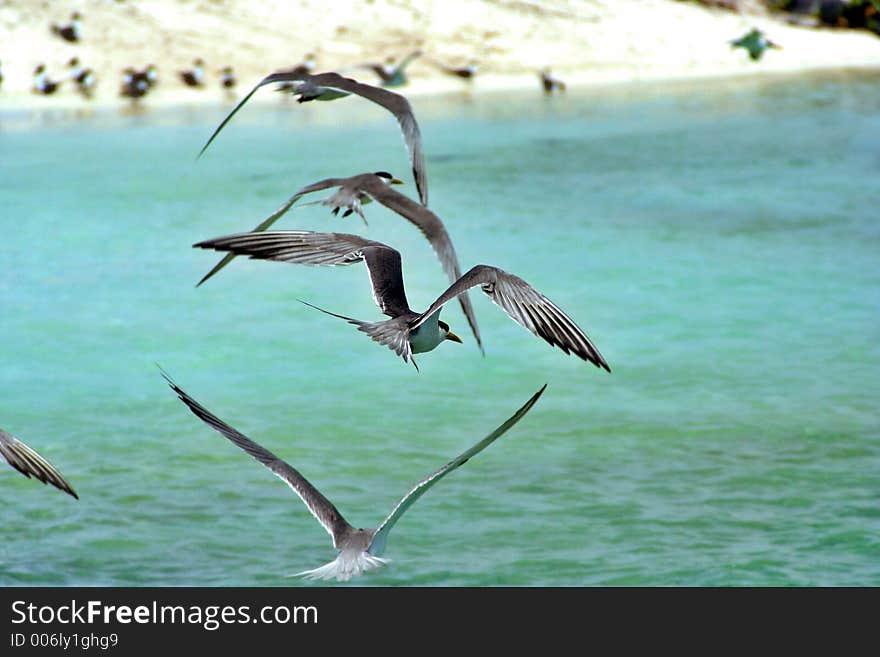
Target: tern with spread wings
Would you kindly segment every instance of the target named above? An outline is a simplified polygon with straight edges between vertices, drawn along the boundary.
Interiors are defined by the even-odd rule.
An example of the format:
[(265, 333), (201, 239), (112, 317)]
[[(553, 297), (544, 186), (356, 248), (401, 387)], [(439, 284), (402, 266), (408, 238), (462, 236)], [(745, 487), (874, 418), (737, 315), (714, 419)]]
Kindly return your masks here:
[(300, 66), (289, 69), (277, 71), (266, 76), (237, 104), (216, 129), (199, 153), (199, 158), (223, 128), (256, 91), (263, 86), (274, 83), (295, 83), (288, 91), (296, 96), (299, 103), (316, 100), (323, 101), (333, 100), (351, 95), (358, 95), (383, 107), (394, 115), (400, 126), (409, 155), (417, 190), (422, 204), (428, 206), (428, 185), (419, 127), (409, 102), (404, 96), (387, 89), (362, 83), (334, 72), (311, 74), (304, 72)]
[(487, 436), (415, 485), (394, 507), (376, 529), (355, 528), (346, 521), (336, 507), (295, 468), (218, 418), (191, 397), (162, 372), (170, 387), (196, 416), (266, 467), (287, 484), (300, 498), (312, 514), (330, 535), (338, 554), (335, 560), (323, 566), (296, 574), (312, 579), (335, 579), (345, 581), (386, 564), (389, 560), (382, 557), (390, 531), (407, 510), (436, 483), (490, 445), (518, 422), (532, 407), (544, 392), (546, 384), (531, 397), (518, 411)]
[[(330, 178), (316, 182), (299, 190), (271, 215), (254, 228), (252, 232), (264, 232), (284, 214), (304, 195), (338, 186), (337, 192), (327, 198), (316, 202), (330, 207), (335, 215), (343, 207), (347, 208), (343, 217), (355, 212), (366, 222), (362, 209), (363, 205), (374, 200), (408, 220), (425, 235), (438, 257), (451, 283), (457, 281), (462, 274), (457, 256), (450, 237), (441, 219), (429, 209), (397, 191), (390, 186), (402, 182), (386, 171), (372, 172), (345, 178)], [(483, 351), (482, 343), (474, 312), (468, 295), (465, 291), (458, 298), (478, 346)], [(198, 287), (228, 264), (237, 254), (229, 252), (198, 282)]]
[(492, 266), (477, 265), (460, 277), (422, 313), (413, 311), (407, 301), (403, 279), (400, 253), (387, 245), (351, 234), (302, 231), (272, 231), (231, 235), (197, 243), (195, 247), (225, 251), (260, 259), (311, 265), (348, 265), (363, 261), (368, 269), (374, 300), (382, 312), (392, 318), (381, 322), (366, 322), (312, 307), (349, 322), (376, 341), (394, 351), (406, 362), (413, 361), (413, 354), (431, 351), (446, 340), (462, 342), (438, 316), (445, 303), (478, 285), (484, 293), (513, 319), (546, 342), (610, 372), (608, 364), (586, 335), (567, 314), (523, 279)]

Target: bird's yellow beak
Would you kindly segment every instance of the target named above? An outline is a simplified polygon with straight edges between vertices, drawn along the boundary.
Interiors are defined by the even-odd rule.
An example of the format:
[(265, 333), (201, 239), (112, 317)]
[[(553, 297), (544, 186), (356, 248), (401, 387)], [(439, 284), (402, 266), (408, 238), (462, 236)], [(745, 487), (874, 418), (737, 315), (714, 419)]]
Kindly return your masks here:
[(463, 342), (461, 338), (452, 332), (451, 331), (446, 334), (445, 340), (448, 340), (462, 344)]
[(390, 184), (402, 185), (405, 184), (404, 181), (401, 180), (396, 178), (393, 178), (390, 182)]

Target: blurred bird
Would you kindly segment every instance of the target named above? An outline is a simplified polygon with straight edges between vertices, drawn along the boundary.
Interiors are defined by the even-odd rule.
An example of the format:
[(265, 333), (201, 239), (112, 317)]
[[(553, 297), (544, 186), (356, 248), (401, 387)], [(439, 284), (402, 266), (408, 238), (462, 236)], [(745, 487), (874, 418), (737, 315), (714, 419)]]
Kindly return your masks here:
[(142, 81), (146, 82), (148, 88), (152, 89), (153, 87), (157, 86), (159, 81), (158, 70), (155, 64), (149, 63), (143, 70), (134, 72), (134, 79), (137, 81)]
[(781, 46), (769, 40), (763, 32), (754, 28), (746, 34), (738, 39), (729, 41), (732, 49), (740, 47), (747, 51), (750, 58), (754, 61), (760, 60), (765, 50), (769, 48), (776, 49), (782, 49)]
[(551, 72), (549, 68), (544, 68), (538, 73), (541, 80), (543, 90), (546, 95), (552, 95), (554, 92), (561, 93), (566, 91), (566, 86), (564, 82), (552, 76)]
[(35, 69), (33, 75), (32, 92), (37, 94), (48, 95), (54, 94), (60, 86), (61, 82), (51, 80), (48, 76), (45, 65), (41, 63)]
[[(349, 178), (331, 178), (316, 182), (299, 190), (275, 212), (254, 228), (252, 232), (264, 232), (292, 207), (303, 195), (336, 187), (337, 192), (325, 199), (315, 202), (332, 208), (333, 214), (337, 214), (340, 208), (347, 207), (344, 217), (356, 212), (366, 224), (361, 206), (375, 200), (411, 222), (425, 235), (437, 255), (451, 283), (461, 278), (461, 271), (455, 248), (442, 220), (429, 209), (397, 191), (390, 186), (403, 183), (385, 171), (356, 175)], [(480, 334), (468, 293), (464, 292), (457, 298), (474, 335), (478, 347), (483, 350)], [(230, 251), (198, 282), (198, 287), (230, 262), (236, 255)]]
[[(316, 56), (312, 53), (307, 53), (301, 63), (289, 69), (289, 73), (294, 76), (299, 75), (308, 75), (313, 73), (316, 67)], [(292, 93), (297, 85), (294, 82), (288, 81), (278, 84), (277, 91)]]
[(471, 60), (466, 66), (458, 67), (453, 67), (442, 64), (440, 64), (440, 68), (446, 73), (471, 82), (478, 70), (478, 62), (475, 60)]
[(292, 68), (290, 72), (295, 75), (307, 74), (311, 74), (315, 71), (316, 65), (316, 55), (310, 51), (304, 57), (302, 62)]
[(412, 355), (431, 351), (445, 341), (463, 342), (439, 316), (442, 307), (449, 301), (477, 285), (510, 317), (546, 342), (610, 372), (610, 367), (583, 331), (558, 307), (523, 279), (492, 266), (477, 265), (460, 277), (422, 313), (414, 312), (408, 304), (404, 287), (400, 252), (384, 244), (345, 233), (318, 233), (306, 231), (277, 231), (239, 234), (203, 241), (193, 246), (247, 255), (252, 258), (310, 265), (349, 265), (363, 261), (369, 273), (374, 300), (381, 311), (392, 319), (378, 322), (366, 322), (326, 311), (311, 304), (306, 304), (322, 312), (347, 321), (378, 343), (391, 349), (406, 362), (411, 361), (418, 370)]
[(74, 43), (81, 41), (81, 33), (82, 15), (77, 10), (71, 14), (71, 22), (67, 25), (62, 26), (55, 23), (50, 24), (51, 32), (66, 41)]
[(420, 131), (410, 104), (404, 96), (383, 88), (361, 83), (333, 72), (321, 73), (314, 75), (296, 72), (300, 67), (286, 70), (281, 70), (266, 76), (236, 105), (216, 129), (202, 148), (197, 157), (202, 155), (223, 128), (261, 86), (278, 82), (291, 82), (296, 83), (289, 92), (297, 96), (297, 103), (313, 101), (329, 101), (355, 94), (380, 105), (393, 114), (399, 123), (410, 158), (417, 190), (422, 204), (427, 206), (428, 196), (427, 178)]
[(360, 67), (368, 68), (377, 74), (383, 87), (396, 87), (408, 84), (408, 79), (405, 73), (405, 69), (411, 62), (422, 54), (422, 50), (416, 50), (411, 53), (398, 62), (392, 57), (388, 57), (384, 64), (365, 64)]
[(34, 477), (45, 484), (50, 484), (77, 499), (78, 496), (56, 468), (34, 450), (4, 430), (0, 428), (0, 453), (7, 462), (11, 466), (28, 478)]
[(379, 526), (373, 529), (356, 528), (349, 524), (334, 505), (296, 469), (213, 414), (173, 382), (163, 371), (163, 376), (171, 388), (194, 415), (263, 465), (288, 485), (332, 538), (333, 547), (339, 552), (335, 560), (323, 566), (295, 574), (310, 579), (333, 579), (345, 581), (386, 564), (391, 560), (382, 557), (391, 530), (409, 508), (428, 490), (442, 479), (493, 443), (524, 417), (531, 409), (546, 389), (546, 384), (510, 417), (487, 436), (416, 484), (392, 509)]
[(123, 70), (122, 77), (122, 83), (120, 89), (120, 96), (129, 98), (136, 101), (145, 96), (150, 89), (150, 85), (145, 77), (141, 72), (140, 74), (132, 67), (128, 67)]
[(222, 88), (230, 91), (235, 88), (237, 81), (234, 72), (233, 67), (228, 65), (219, 70), (220, 78), (220, 83)]
[(180, 78), (187, 86), (199, 88), (203, 86), (204, 74), (204, 61), (200, 58), (196, 58), (193, 62), (193, 68), (185, 71), (179, 71)]
[(78, 91), (86, 98), (92, 98), (97, 81), (97, 79), (92, 69), (81, 67), (78, 57), (73, 57), (68, 62), (68, 67), (71, 71), (70, 77), (76, 85)]

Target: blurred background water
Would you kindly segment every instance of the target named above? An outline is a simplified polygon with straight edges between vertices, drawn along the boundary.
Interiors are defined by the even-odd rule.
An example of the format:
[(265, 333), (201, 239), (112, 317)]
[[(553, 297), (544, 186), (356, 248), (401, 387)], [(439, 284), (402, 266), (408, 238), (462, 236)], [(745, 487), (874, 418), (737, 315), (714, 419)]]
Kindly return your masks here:
[[(250, 229), (305, 183), (385, 168), (408, 181), (403, 191), (416, 196), (398, 126), (383, 110), (356, 99), (303, 107), (273, 96), (242, 111), (198, 163), (194, 156), (229, 107), (91, 115), (0, 113), (0, 263), (0, 424), (56, 464), (80, 494), (80, 501), (1, 469), (0, 583), (7, 585), (298, 585), (284, 575), (323, 564), (335, 555), (326, 534), (287, 487), (187, 411), (162, 381), (156, 362), (202, 404), (297, 467), (357, 526), (374, 526), (412, 484), (497, 426), (545, 382), (549, 389), (530, 414), (507, 435), (433, 489), (405, 515), (388, 540), (390, 566), (353, 583), (376, 585), (880, 585), (880, 329), (880, 176), (880, 76), (862, 73), (595, 88), (552, 98), (524, 92), (413, 98), (425, 142), (432, 208), (446, 221), (464, 269), (485, 262), (518, 274), (549, 296), (585, 329), (612, 366), (611, 375), (550, 347), (510, 320), (477, 290), (472, 293), (487, 352), (481, 358), (457, 305), (442, 315), (465, 340), (419, 357), (420, 374), (343, 322), (296, 303), (298, 297), (347, 316), (378, 320), (363, 267), (324, 269), (239, 259), (200, 289), (193, 286), (218, 257), (190, 247), (198, 240)], [(401, 250), (410, 303), (425, 308), (447, 285), (438, 262), (417, 229), (373, 203), (366, 230), (356, 217), (334, 218), (321, 206), (294, 208), (276, 227), (356, 232)]]

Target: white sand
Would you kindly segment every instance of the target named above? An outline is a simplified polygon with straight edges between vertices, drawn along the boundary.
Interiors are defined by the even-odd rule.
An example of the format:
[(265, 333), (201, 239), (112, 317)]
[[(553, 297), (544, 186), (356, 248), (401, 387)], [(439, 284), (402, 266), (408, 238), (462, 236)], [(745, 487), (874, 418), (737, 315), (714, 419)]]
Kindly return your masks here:
[[(161, 86), (144, 101), (145, 106), (217, 101), (224, 98), (217, 69), (228, 63), (236, 69), (239, 97), (269, 71), (299, 63), (306, 52), (315, 52), (319, 70), (337, 70), (373, 83), (374, 73), (354, 66), (405, 54), (420, 46), (426, 54), (410, 66), (407, 95), (460, 89), (469, 84), (440, 72), (437, 62), (460, 66), (475, 58), (480, 68), (472, 89), (539, 88), (536, 70), (546, 65), (571, 86), (602, 83), (752, 74), (757, 75), (841, 67), (880, 67), (880, 38), (867, 32), (796, 27), (764, 12), (758, 2), (742, 2), (749, 11), (739, 14), (671, 0), (118, 0), (0, 0), (0, 59), (5, 80), (0, 91), (0, 111), (12, 109), (128, 105), (118, 94), (123, 67), (159, 66)], [(67, 78), (66, 62), (74, 55), (99, 75), (98, 92), (90, 102), (80, 97), (68, 81), (54, 97), (30, 94), (33, 68), (43, 61), (52, 78)], [(752, 62), (741, 49), (733, 51), (727, 42), (758, 26), (785, 49), (768, 51), (760, 62)], [(73, 9), (83, 13), (83, 41), (72, 45), (49, 33), (49, 22), (67, 23)], [(195, 56), (206, 60), (209, 74), (205, 90), (185, 88), (176, 72), (189, 67)]]

